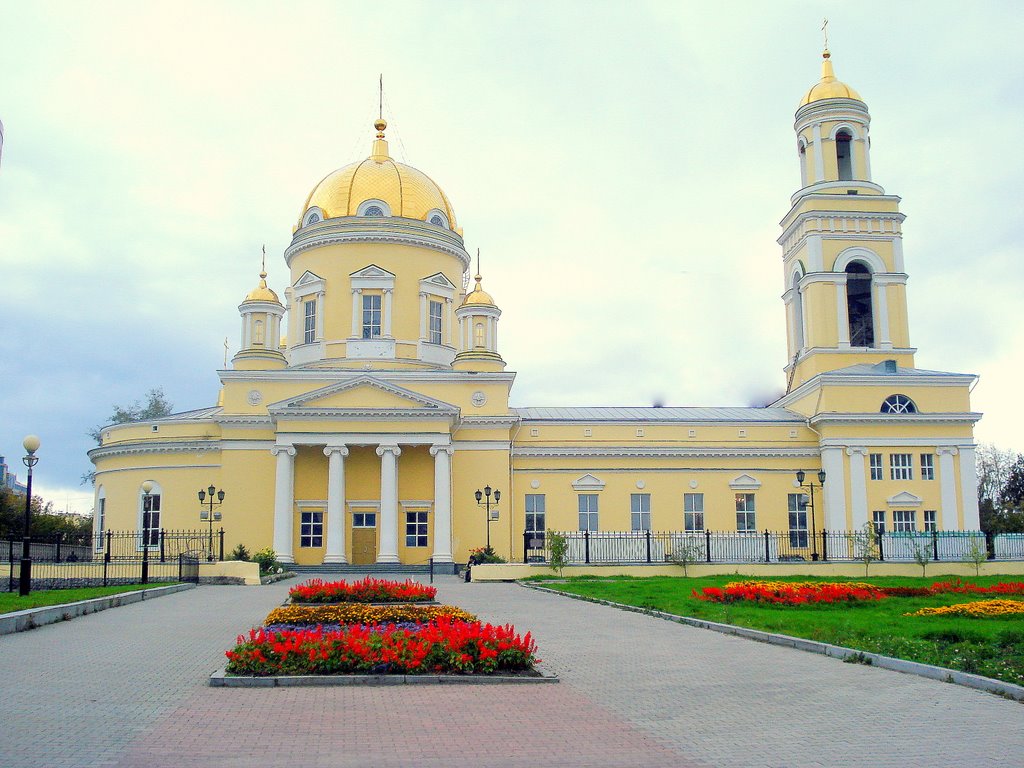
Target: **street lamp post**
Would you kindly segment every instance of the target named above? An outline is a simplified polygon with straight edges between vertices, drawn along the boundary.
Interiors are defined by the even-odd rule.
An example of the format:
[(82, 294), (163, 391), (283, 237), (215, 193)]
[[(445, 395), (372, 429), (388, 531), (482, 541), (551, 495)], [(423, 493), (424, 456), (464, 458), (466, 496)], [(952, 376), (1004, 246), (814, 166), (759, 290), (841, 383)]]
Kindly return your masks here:
[[(499, 510), (495, 509), (492, 514), (491, 506), (492, 488), (487, 484), (483, 490), (476, 490), (474, 495), (478, 505), (485, 505), (487, 525), (487, 547), (490, 551), (490, 524), (492, 520), (498, 519)], [(493, 495), (495, 506), (499, 502), (501, 495), (500, 490), (493, 490)]]
[[(150, 529), (146, 527), (146, 523), (144, 522), (142, 534), (142, 558), (141, 583), (147, 585), (149, 572), (148, 553), (151, 542), (150, 539)], [(148, 480), (142, 483), (143, 499), (143, 511), (151, 511), (151, 493), (154, 486), (152, 481)]]
[(28, 471), (25, 504), (23, 547), (22, 558), (20, 562), (19, 591), (19, 596), (26, 596), (30, 594), (31, 586), (31, 569), (32, 565), (30, 548), (32, 483), (34, 466), (38, 463), (39, 459), (35, 454), (40, 446), (40, 439), (34, 435), (27, 435), (22, 442), (27, 455), (22, 459)]
[(221, 520), (221, 511), (214, 512), (214, 506), (222, 504), (226, 494), (224, 490), (217, 490), (215, 486), (211, 484), (207, 489), (198, 491), (198, 497), (200, 502), (208, 505), (209, 509), (200, 511), (200, 520), (209, 519), (209, 540), (208, 561), (214, 561), (213, 546), (213, 532), (212, 528), (214, 520)]
[(796, 472), (796, 479), (801, 488), (807, 488), (809, 492), (809, 502), (812, 520), (811, 524), (812, 542), (812, 561), (819, 561), (819, 554), (817, 548), (817, 536), (814, 501), (814, 491), (815, 487), (823, 488), (826, 478), (826, 472), (820, 469), (817, 474), (819, 482), (818, 486), (814, 484), (813, 479), (804, 484), (806, 473), (801, 469)]

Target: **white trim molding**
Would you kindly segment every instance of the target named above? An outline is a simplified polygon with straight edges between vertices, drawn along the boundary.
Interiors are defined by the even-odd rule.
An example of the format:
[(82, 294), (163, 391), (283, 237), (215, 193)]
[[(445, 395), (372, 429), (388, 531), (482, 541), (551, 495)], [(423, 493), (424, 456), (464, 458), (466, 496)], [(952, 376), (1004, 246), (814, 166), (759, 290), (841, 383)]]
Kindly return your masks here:
[(577, 491), (594, 492), (603, 490), (605, 486), (605, 482), (593, 475), (588, 473), (580, 477), (571, 483), (572, 487)]

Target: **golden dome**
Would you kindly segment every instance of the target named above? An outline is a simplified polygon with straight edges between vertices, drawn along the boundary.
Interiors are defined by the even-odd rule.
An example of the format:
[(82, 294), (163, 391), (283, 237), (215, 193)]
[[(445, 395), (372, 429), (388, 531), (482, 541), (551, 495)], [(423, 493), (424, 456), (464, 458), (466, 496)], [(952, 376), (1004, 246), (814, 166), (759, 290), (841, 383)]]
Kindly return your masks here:
[(267, 285), (266, 279), (267, 273), (263, 270), (260, 274), (260, 284), (250, 292), (246, 297), (245, 302), (271, 302), (281, 304), (278, 295), (271, 289)]
[(384, 138), (385, 120), (379, 119), (373, 124), (377, 132), (371, 155), (367, 159), (350, 164), (328, 175), (310, 193), (301, 212), (299, 226), (302, 226), (302, 217), (311, 207), (319, 207), (325, 219), (358, 215), (361, 204), (368, 200), (380, 200), (388, 204), (392, 216), (428, 221), (431, 211), (441, 211), (447, 220), (444, 226), (458, 232), (454, 212), (444, 192), (430, 177), (416, 169), (392, 159), (388, 152), (388, 143)]
[(809, 90), (800, 103), (800, 108), (815, 101), (837, 98), (844, 98), (862, 101), (860, 95), (851, 87), (840, 81), (835, 77), (829, 51), (827, 49), (823, 52), (822, 75), (821, 80)]
[(475, 277), (476, 285), (473, 291), (468, 293), (461, 306), (477, 305), (488, 306), (497, 306), (490, 294), (483, 290), (481, 284), (482, 278), (479, 272)]

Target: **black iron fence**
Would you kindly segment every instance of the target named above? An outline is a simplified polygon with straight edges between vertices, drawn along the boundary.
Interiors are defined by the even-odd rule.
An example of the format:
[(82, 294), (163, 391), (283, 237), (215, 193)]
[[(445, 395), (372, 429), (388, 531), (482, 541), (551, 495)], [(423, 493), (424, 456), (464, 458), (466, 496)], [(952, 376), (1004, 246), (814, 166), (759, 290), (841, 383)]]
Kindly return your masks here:
[[(70, 535), (66, 534), (32, 538), (29, 544), (32, 590), (179, 581), (198, 582), (198, 569), (200, 561), (222, 561), (224, 557), (224, 531), (176, 531), (155, 529), (146, 531), (108, 531), (101, 534)], [(13, 591), (19, 588), (24, 543), (22, 538), (2, 538), (0, 542), (0, 564), (6, 564), (7, 579), (0, 582), (0, 590)]]
[[(978, 531), (888, 532), (869, 535), (862, 531), (775, 531), (747, 532), (576, 531), (558, 532), (567, 542), (567, 562), (575, 564), (620, 563), (729, 563), (827, 561), (961, 562), (977, 560), (1024, 560), (1024, 534), (988, 534)], [(523, 562), (550, 562), (551, 536), (543, 532), (526, 531), (523, 538)]]

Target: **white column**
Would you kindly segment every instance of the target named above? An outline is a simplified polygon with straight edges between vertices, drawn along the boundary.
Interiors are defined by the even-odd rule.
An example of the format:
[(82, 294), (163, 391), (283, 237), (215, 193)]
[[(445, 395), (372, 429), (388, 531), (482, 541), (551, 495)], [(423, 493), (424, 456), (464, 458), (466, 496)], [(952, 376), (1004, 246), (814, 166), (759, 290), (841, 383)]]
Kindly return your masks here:
[(836, 312), (837, 322), (838, 344), (839, 348), (850, 348), (850, 336), (848, 303), (847, 288), (845, 276), (836, 281)]
[(812, 130), (813, 143), (815, 156), (815, 182), (819, 182), (824, 181), (823, 145), (821, 135), (821, 124), (815, 123)]
[(352, 289), (352, 331), (351, 336), (356, 339), (361, 338), (361, 289)]
[(977, 484), (977, 473), (975, 451), (973, 446), (959, 448), (961, 489), (963, 508), (963, 530), (974, 531), (980, 530), (980, 517), (978, 505)]
[(316, 301), (316, 312), (315, 325), (316, 341), (321, 341), (324, 337), (324, 326), (325, 310), (324, 301), (325, 293), (321, 291), (317, 294)]
[(382, 335), (386, 338), (391, 338), (392, 334), (392, 296), (393, 292), (391, 288), (386, 288), (382, 291), (384, 296), (383, 303), (383, 310)]
[(829, 530), (848, 530), (845, 499), (845, 477), (843, 455), (843, 447), (822, 447), (821, 452), (822, 469), (826, 471), (826, 484), (823, 490), (825, 526)]
[(860, 531), (868, 521), (867, 494), (864, 458), (868, 450), (863, 447), (848, 447), (845, 452), (849, 457), (849, 469), (850, 479), (852, 530)]
[(277, 457), (276, 470), (273, 546), (279, 563), (294, 563), (293, 550), (293, 484), (295, 447), (288, 445), (276, 445), (271, 448), (271, 453)]
[(248, 349), (248, 336), (249, 322), (248, 324), (249, 316), (246, 314), (242, 314), (241, 318), (242, 322), (241, 337), (241, 349)]
[(344, 459), (349, 453), (346, 446), (328, 446), (323, 449), (329, 460), (327, 504), (327, 534), (326, 549), (323, 563), (347, 563), (345, 535), (346, 528), (345, 521), (345, 486)]
[(377, 455), (381, 457), (381, 477), (380, 498), (381, 510), (380, 533), (380, 543), (376, 563), (398, 563), (399, 559), (397, 551), (398, 535), (398, 500), (397, 457), (402, 453), (398, 445), (379, 445), (376, 450)]
[(444, 319), (445, 331), (445, 342), (448, 346), (452, 346), (452, 323), (453, 319), (451, 306), (453, 301), (449, 298), (445, 298), (445, 305)]
[(427, 295), (424, 291), (419, 293), (420, 303), (420, 340), (425, 341), (428, 339), (427, 334), (428, 314), (427, 309)]
[(879, 347), (883, 349), (891, 349), (892, 345), (890, 335), (888, 305), (888, 292), (886, 283), (879, 283), (872, 279), (873, 295), (878, 323), (878, 334), (879, 338), (876, 341)]
[(954, 463), (954, 457), (958, 452), (957, 447), (938, 447), (937, 451), (939, 459), (938, 476), (940, 484), (941, 526), (943, 530), (955, 529), (959, 527), (956, 493), (956, 481)]
[(452, 563), (451, 540), (452, 514), (451, 505), (451, 470), (450, 463), (453, 450), (451, 446), (432, 446), (429, 453), (435, 458), (434, 477), (434, 516), (433, 537), (434, 541), (433, 556), (434, 563)]
[(493, 341), (494, 321), (494, 317), (485, 317), (486, 323), (485, 329), (486, 337), (486, 347), (489, 351), (493, 351), (495, 348)]
[(871, 181), (870, 148), (870, 139), (868, 133), (869, 130), (867, 126), (864, 126), (863, 131), (863, 149), (864, 157), (865, 179), (867, 181)]

